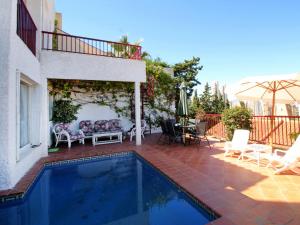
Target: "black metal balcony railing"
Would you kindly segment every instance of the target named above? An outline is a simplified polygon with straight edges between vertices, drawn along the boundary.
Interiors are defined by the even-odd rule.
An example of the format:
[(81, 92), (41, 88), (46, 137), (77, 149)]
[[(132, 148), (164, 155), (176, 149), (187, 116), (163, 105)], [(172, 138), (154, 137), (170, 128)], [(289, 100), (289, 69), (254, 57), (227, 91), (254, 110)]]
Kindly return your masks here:
[(42, 34), (42, 50), (48, 50), (65, 52), (85, 54), (102, 56), (111, 57), (131, 59), (137, 60), (141, 60), (141, 46), (135, 45), (116, 42), (108, 41), (97, 39), (78, 36), (71, 35), (64, 33), (53, 32), (49, 32), (43, 31)]
[(17, 5), (17, 33), (18, 35), (24, 42), (34, 55), (36, 54), (36, 34), (37, 28), (23, 0), (18, 0)]

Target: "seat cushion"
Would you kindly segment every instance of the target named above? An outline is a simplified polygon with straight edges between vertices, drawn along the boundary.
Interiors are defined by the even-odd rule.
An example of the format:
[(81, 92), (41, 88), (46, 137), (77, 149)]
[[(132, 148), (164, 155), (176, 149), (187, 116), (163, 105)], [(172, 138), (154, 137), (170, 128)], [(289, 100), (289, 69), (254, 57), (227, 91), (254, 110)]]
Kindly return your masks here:
[(94, 124), (94, 132), (99, 133), (103, 132), (107, 132), (109, 131), (108, 126), (108, 121), (106, 120), (97, 120)]
[(73, 131), (69, 132), (70, 138), (72, 140), (78, 140), (83, 138), (86, 136), (83, 134), (78, 129), (77, 131)]
[(58, 123), (60, 124), (56, 124), (54, 128), (56, 133), (58, 133), (64, 130), (68, 132), (69, 133), (70, 131), (69, 126), (70, 128), (70, 124), (68, 123)]
[(82, 130), (86, 137), (87, 136), (92, 136), (94, 132), (94, 126), (91, 120), (83, 120), (85, 121), (81, 121), (79, 124), (79, 128)]
[(108, 123), (108, 130), (111, 131), (122, 131), (121, 121), (118, 119), (111, 119), (113, 120), (109, 120)]
[(79, 140), (84, 138), (85, 136), (82, 134), (79, 133), (75, 134), (71, 134), (70, 137), (71, 140)]

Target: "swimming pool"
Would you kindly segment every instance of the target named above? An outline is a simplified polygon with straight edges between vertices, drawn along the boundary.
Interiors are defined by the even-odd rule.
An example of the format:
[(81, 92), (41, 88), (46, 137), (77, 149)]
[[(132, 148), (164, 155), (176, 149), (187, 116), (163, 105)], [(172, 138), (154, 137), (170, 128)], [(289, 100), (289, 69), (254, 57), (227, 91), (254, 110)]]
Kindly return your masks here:
[(104, 224), (113, 225), (201, 225), (213, 220), (215, 216), (202, 208), (192, 199), (178, 187), (144, 160), (134, 153), (128, 153), (126, 154), (116, 155), (82, 162), (82, 161), (63, 163), (56, 165), (47, 166), (42, 172), (23, 200), (19, 201), (13, 201), (0, 205), (0, 225), (6, 225), (100, 225)]

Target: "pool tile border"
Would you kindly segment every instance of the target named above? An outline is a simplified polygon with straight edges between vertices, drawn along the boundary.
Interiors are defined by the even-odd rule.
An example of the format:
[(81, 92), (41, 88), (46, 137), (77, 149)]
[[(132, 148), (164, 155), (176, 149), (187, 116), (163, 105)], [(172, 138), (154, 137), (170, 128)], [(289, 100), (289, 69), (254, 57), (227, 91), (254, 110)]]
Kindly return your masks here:
[(95, 161), (101, 159), (116, 157), (116, 156), (120, 157), (129, 155), (134, 154), (132, 151), (124, 151), (126, 152), (122, 152), (107, 154), (103, 155), (95, 156), (84, 157), (76, 159), (62, 160), (60, 161), (48, 162), (44, 164), (46, 168), (47, 167), (56, 166), (60, 165), (73, 164), (89, 161)]

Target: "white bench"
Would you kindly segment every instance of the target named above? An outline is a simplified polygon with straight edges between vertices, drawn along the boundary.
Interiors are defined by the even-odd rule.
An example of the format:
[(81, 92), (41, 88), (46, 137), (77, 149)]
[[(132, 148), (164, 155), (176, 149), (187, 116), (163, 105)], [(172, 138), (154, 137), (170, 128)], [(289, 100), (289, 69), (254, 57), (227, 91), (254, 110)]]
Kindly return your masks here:
[[(103, 144), (118, 143), (122, 143), (122, 132), (108, 132), (106, 133), (94, 133), (92, 137), (92, 140), (93, 146)], [(99, 138), (103, 138), (104, 137), (108, 138), (108, 140), (99, 140)]]

